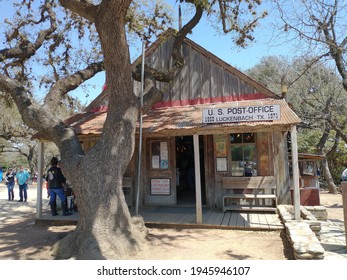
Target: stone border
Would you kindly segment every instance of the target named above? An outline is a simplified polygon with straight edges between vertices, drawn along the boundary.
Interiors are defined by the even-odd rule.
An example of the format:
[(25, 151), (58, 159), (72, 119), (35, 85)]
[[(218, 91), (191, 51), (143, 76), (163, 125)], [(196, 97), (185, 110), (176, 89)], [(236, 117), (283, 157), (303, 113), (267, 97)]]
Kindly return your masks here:
[(290, 241), (295, 259), (302, 260), (319, 260), (324, 259), (324, 249), (320, 243), (320, 234), (321, 224), (314, 215), (303, 206), (300, 207), (301, 213), (301, 221), (294, 220), (294, 207), (291, 205), (278, 205), (277, 210), (278, 208), (279, 215), (285, 227), (285, 231), (287, 236)]

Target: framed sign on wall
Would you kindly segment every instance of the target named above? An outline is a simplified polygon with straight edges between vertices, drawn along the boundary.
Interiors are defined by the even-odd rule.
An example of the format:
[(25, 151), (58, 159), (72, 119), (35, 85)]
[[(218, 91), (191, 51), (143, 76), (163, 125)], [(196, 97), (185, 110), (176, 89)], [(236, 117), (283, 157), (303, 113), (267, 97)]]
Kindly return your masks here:
[(228, 170), (227, 162), (227, 158), (223, 157), (224, 158), (216, 158), (216, 164), (217, 172), (227, 172)]
[(168, 178), (153, 178), (151, 179), (150, 190), (150, 194), (153, 195), (171, 195), (171, 187), (170, 179)]

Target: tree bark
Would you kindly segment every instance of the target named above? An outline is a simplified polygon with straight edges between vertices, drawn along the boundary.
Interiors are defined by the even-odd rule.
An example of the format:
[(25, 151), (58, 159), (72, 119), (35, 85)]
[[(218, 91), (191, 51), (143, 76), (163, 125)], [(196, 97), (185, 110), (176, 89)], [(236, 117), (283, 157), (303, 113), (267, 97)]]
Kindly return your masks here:
[(89, 5), (88, 9), (93, 12), (97, 11), (95, 22), (105, 57), (106, 80), (109, 102), (108, 112), (101, 138), (98, 142), (81, 161), (73, 174), (72, 182), (77, 194), (77, 202), (80, 214), (80, 219), (74, 232), (58, 242), (54, 247), (52, 254), (58, 258), (97, 259), (127, 259), (140, 250), (145, 240), (147, 232), (142, 219), (138, 217), (132, 218), (125, 200), (122, 187), (122, 181), (123, 175), (133, 154), (135, 143), (135, 132), (139, 111), (138, 99), (133, 92), (131, 76), (130, 57), (126, 38), (125, 23), (125, 15), (131, 1), (104, 1), (93, 11)]
[[(84, 159), (82, 164), (72, 183), (76, 192), (77, 198), (77, 203), (80, 215), (76, 230), (54, 245), (52, 255), (59, 259), (66, 259), (70, 258), (99, 260), (97, 259), (128, 259), (132, 257), (142, 248), (147, 234), (147, 230), (142, 219), (138, 217), (131, 218), (122, 190), (122, 173), (117, 176), (111, 173), (117, 168), (111, 167), (119, 165), (119, 161), (107, 159), (106, 152), (96, 147), (92, 152), (95, 157), (88, 157)], [(105, 170), (105, 166), (109, 166), (108, 170)], [(83, 174), (90, 174), (86, 178)]]
[(327, 182), (329, 193), (336, 194), (338, 193), (337, 188), (335, 184), (330, 171), (328, 162), (326, 158), (322, 160), (322, 167), (323, 175), (325, 179)]
[[(330, 171), (328, 159), (328, 155), (326, 155), (326, 156), (322, 161), (322, 174), (324, 177), (326, 181), (328, 186), (329, 192), (334, 194), (338, 193), (337, 189)], [(317, 143), (317, 148), (318, 154), (322, 155), (324, 154), (323, 150), (325, 146), (329, 136), (330, 130), (330, 126), (328, 122), (325, 122), (325, 129), (323, 134), (318, 144)], [(328, 153), (330, 154), (333, 152), (331, 151)]]

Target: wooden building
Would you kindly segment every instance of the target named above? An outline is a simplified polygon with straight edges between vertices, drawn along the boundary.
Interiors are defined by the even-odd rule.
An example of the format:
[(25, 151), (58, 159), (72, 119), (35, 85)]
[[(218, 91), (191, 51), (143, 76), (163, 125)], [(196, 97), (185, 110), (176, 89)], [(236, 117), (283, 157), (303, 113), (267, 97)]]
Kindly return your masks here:
[[(294, 184), (290, 177), (287, 147), (287, 133), (292, 132), (292, 143), (296, 143), (296, 125), (301, 121), (282, 97), (278, 96), (257, 82), (220, 59), (189, 39), (185, 39), (181, 50), (186, 63), (180, 74), (172, 84), (160, 83), (160, 88), (166, 93), (163, 101), (157, 104), (143, 117), (142, 130), (142, 144), (140, 182), (137, 178), (138, 154), (138, 145), (124, 177), (124, 189), (128, 205), (132, 207), (157, 205), (174, 206), (196, 205), (198, 214), (202, 206), (224, 210), (273, 210), (277, 204), (291, 204), (290, 190)], [(95, 144), (101, 133), (107, 112), (107, 95), (103, 92), (86, 108), (85, 113), (74, 116), (68, 122), (74, 126), (86, 151)], [(174, 30), (169, 30), (145, 51), (146, 63), (157, 68), (166, 69), (175, 34)], [(140, 84), (134, 81), (134, 91), (139, 92)], [(297, 157), (294, 150), (293, 158)]]
[[(318, 167), (319, 162), (323, 160), (325, 157), (324, 155), (320, 155), (306, 154), (300, 153), (302, 154), (298, 154), (299, 176), (300, 198), (300, 205), (307, 206), (320, 206), (320, 184), (319, 186), (320, 171)], [(291, 170), (291, 158), (289, 155), (290, 168)]]

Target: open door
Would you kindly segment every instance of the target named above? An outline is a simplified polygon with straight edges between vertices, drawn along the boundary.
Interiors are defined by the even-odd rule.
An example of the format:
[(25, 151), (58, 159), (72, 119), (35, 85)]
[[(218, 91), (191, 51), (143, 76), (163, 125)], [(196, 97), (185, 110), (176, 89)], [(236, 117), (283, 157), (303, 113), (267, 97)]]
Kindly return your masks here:
[[(195, 174), (194, 155), (193, 136), (180, 136), (175, 138), (176, 148), (176, 181), (177, 201), (177, 205), (194, 206), (196, 201), (195, 195)], [(206, 200), (205, 183), (204, 161), (203, 142), (203, 137), (199, 136), (200, 152), (199, 150), (200, 158), (200, 165), (202, 197), (202, 203), (204, 204)]]

